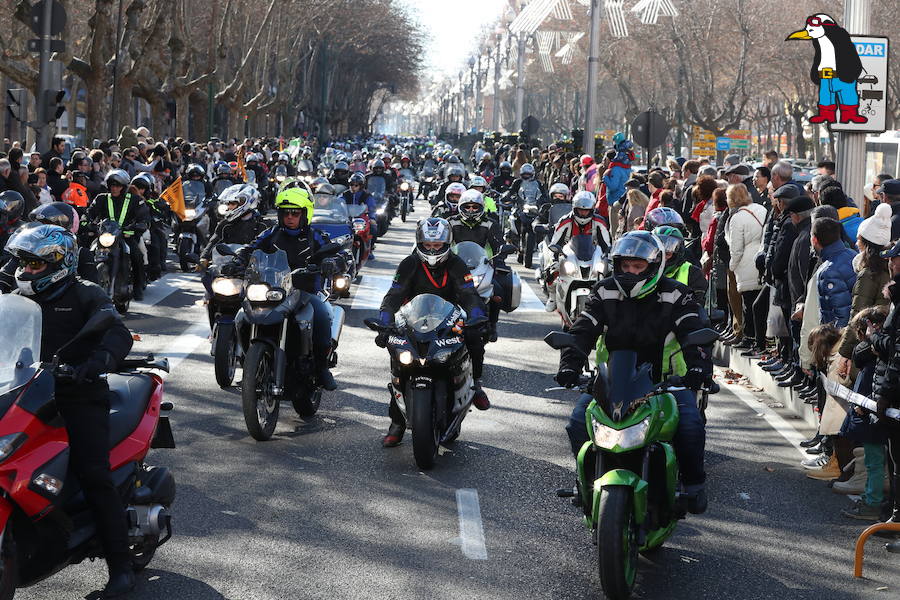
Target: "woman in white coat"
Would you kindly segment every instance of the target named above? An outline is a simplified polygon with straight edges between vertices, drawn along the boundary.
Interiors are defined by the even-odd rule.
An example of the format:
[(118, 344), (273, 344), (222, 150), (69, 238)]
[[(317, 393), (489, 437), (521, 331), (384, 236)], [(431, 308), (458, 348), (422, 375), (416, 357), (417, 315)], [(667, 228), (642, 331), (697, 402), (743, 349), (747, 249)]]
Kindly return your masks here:
[(741, 183), (727, 186), (726, 194), (730, 215), (726, 225), (725, 238), (730, 250), (730, 257), (729, 269), (734, 272), (738, 291), (741, 295), (743, 308), (743, 336), (750, 344), (755, 337), (755, 331), (752, 307), (762, 286), (755, 262), (755, 258), (762, 244), (764, 224), (766, 217), (766, 208), (753, 202), (745, 185)]

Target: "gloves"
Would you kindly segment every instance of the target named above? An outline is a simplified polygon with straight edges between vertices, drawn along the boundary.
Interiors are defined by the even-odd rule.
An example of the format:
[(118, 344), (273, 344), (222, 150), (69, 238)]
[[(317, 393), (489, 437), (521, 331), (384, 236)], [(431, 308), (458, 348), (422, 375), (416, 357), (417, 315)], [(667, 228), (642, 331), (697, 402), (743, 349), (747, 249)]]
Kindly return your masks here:
[(239, 277), (243, 275), (245, 268), (243, 264), (237, 261), (234, 261), (224, 264), (221, 269), (221, 273), (225, 276), (230, 277)]
[(764, 273), (765, 269), (765, 253), (759, 252), (755, 257), (755, 265), (757, 270), (760, 274)]
[(580, 381), (580, 373), (568, 368), (561, 368), (554, 379), (558, 383), (562, 386), (569, 388), (576, 386)]
[(692, 390), (699, 390), (707, 380), (707, 377), (703, 369), (698, 367), (695, 367), (688, 370), (688, 371), (682, 378), (682, 384), (686, 387)]
[(92, 383), (97, 381), (100, 375), (111, 370), (110, 358), (109, 354), (104, 351), (99, 351), (94, 354), (86, 361), (76, 367), (73, 376), (73, 380), (76, 385), (82, 385), (86, 383)]
[(381, 348), (385, 348), (388, 342), (389, 336), (388, 332), (382, 331), (377, 333), (375, 340), (375, 344)]

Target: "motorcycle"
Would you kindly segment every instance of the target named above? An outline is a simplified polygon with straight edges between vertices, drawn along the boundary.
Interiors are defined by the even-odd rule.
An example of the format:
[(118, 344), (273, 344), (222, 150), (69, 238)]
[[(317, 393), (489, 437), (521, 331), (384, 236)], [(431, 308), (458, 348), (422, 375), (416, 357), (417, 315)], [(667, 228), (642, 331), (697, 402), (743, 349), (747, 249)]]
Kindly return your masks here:
[(585, 308), (592, 289), (606, 274), (608, 267), (607, 257), (599, 246), (595, 245), (591, 234), (574, 235), (563, 248), (558, 267), (558, 275), (553, 285), (557, 311), (561, 316), (564, 328), (568, 329)]
[[(639, 552), (648, 553), (661, 546), (673, 533), (677, 523), (687, 513), (685, 498), (680, 492), (677, 462), (671, 442), (677, 430), (679, 415), (676, 401), (671, 392), (683, 390), (676, 376), (656, 386), (651, 381), (649, 364), (638, 365), (636, 351), (615, 351), (610, 354), (607, 379), (604, 367), (590, 374), (581, 390), (594, 396), (585, 413), (590, 438), (577, 454), (577, 478), (575, 490), (558, 490), (558, 496), (572, 498), (583, 510), (585, 523), (593, 532), (593, 541), (597, 548), (598, 568), (603, 591), (608, 598), (617, 600), (629, 598), (636, 576)], [(551, 332), (543, 340), (554, 349), (573, 348), (579, 351), (574, 336), (561, 332)], [(702, 329), (688, 335), (684, 345), (700, 346), (712, 343), (719, 337), (713, 329)]]
[(311, 227), (320, 232), (323, 238), (339, 246), (342, 254), (348, 264), (348, 269), (345, 277), (334, 281), (335, 291), (342, 297), (350, 297), (350, 282), (356, 278), (356, 274), (360, 266), (354, 259), (354, 231), (348, 209), (343, 199), (337, 196), (326, 194), (314, 194), (314, 200), (315, 204)]
[(366, 188), (369, 194), (373, 196), (376, 200), (376, 217), (377, 231), (379, 236), (385, 235), (393, 217), (389, 200), (386, 193), (386, 184), (384, 178), (380, 177), (369, 177), (366, 184)]
[[(517, 273), (501, 262), (495, 266), (495, 262), (487, 257), (487, 253), (484, 248), (472, 241), (464, 241), (456, 245), (453, 250), (464, 262), (469, 269), (476, 290), (486, 304), (493, 302), (500, 304), (500, 308), (505, 312), (511, 312), (518, 308), (521, 298), (521, 282)], [(516, 250), (512, 245), (505, 244), (494, 258), (503, 259)], [(495, 278), (502, 283), (503, 296), (495, 294), (496, 288), (494, 284)]]
[(353, 257), (356, 268), (356, 279), (359, 279), (362, 267), (366, 263), (371, 252), (372, 239), (371, 230), (371, 225), (368, 213), (368, 209), (367, 205), (357, 204), (348, 206), (348, 212), (352, 220), (353, 232)]
[(556, 203), (549, 206), (547, 217), (547, 224), (541, 223), (533, 226), (536, 235), (543, 238), (538, 245), (538, 268), (536, 272), (536, 276), (541, 286), (542, 291), (550, 297), (555, 293), (553, 285), (558, 272), (558, 266), (555, 266), (556, 258), (549, 247), (556, 225), (571, 209), (571, 203)]
[[(29, 586), (49, 577), (65, 567), (104, 556), (93, 517), (76, 478), (68, 473), (69, 448), (67, 431), (57, 411), (54, 394), (56, 381), (73, 377), (74, 368), (59, 361), (58, 355), (48, 362), (39, 363), (42, 322), (41, 306), (20, 295), (0, 296), (0, 352), (0, 395), (4, 406), (0, 424), (0, 515), (0, 598), (13, 599), (16, 588)], [(175, 498), (175, 480), (168, 468), (148, 466), (146, 459), (150, 448), (175, 448), (168, 416), (173, 404), (163, 400), (163, 374), (168, 371), (168, 360), (149, 358), (123, 361), (122, 372), (106, 375), (110, 391), (110, 466), (112, 479), (126, 508), (129, 547), (134, 570), (146, 569), (158, 548), (171, 539), (171, 506)], [(115, 321), (114, 315), (102, 311), (93, 316), (63, 349), (105, 330)]]
[(415, 173), (409, 168), (399, 170), (401, 181), (398, 187), (399, 191), (399, 205), (400, 215), (402, 222), (406, 222), (408, 213), (413, 211), (414, 197), (415, 199), (414, 183), (416, 179)]
[(532, 228), (532, 224), (539, 214), (538, 204), (528, 203), (515, 210), (509, 218), (517, 222), (516, 230), (518, 231), (515, 241), (518, 248), (518, 253), (517, 262), (524, 265), (526, 269), (531, 269), (533, 265), (533, 256), (535, 248), (535, 234)]
[(178, 236), (176, 246), (180, 267), (183, 272), (194, 271), (199, 261), (199, 256), (209, 236), (211, 226), (209, 212), (212, 206), (212, 200), (205, 197), (205, 187), (201, 181), (188, 181), (183, 184), (185, 211), (184, 219), (178, 224)]
[[(317, 264), (291, 271), (286, 253), (279, 249), (272, 253), (254, 250), (244, 276), (244, 299), (235, 321), (241, 347), (246, 349), (243, 359), (242, 396), (242, 409), (248, 431), (255, 440), (262, 441), (270, 439), (276, 427), (282, 398), (290, 399), (299, 416), (310, 419), (320, 406), (322, 389), (316, 380), (312, 343), (313, 308), (307, 299), (307, 292), (293, 288), (293, 276), (312, 276), (319, 272)], [(344, 319), (343, 309), (327, 301), (326, 305), (332, 312), (332, 346), (328, 364), (333, 367), (337, 361), (336, 350)], [(311, 260), (336, 252), (338, 244), (326, 244), (311, 256)], [(215, 247), (223, 255), (235, 254), (227, 245), (220, 244)], [(320, 292), (327, 300), (328, 292)], [(299, 319), (294, 318), (299, 311)]]
[[(243, 298), (243, 282), (242, 278), (225, 276), (219, 272), (225, 261), (225, 254), (220, 253), (217, 245), (212, 254), (212, 260), (203, 280), (208, 295), (207, 310), (212, 330), (211, 355), (214, 359), (214, 371), (217, 384), (223, 389), (230, 388), (234, 379), (236, 368), (243, 358), (243, 350), (235, 330), (235, 317), (240, 309)], [(233, 254), (240, 248), (241, 244), (226, 244)]]
[[(419, 468), (427, 470), (434, 466), (439, 445), (455, 440), (460, 433), (462, 422), (469, 410), (474, 393), (471, 361), (465, 343), (463, 332), (465, 314), (462, 309), (433, 294), (419, 294), (397, 312), (395, 325), (386, 325), (376, 318), (368, 318), (363, 322), (373, 331), (390, 333), (388, 344), (394, 375), (388, 387), (412, 432), (414, 458)], [(467, 326), (478, 326), (478, 322)]]
[(433, 172), (423, 171), (419, 178), (419, 183), (417, 195), (420, 195), (426, 199), (429, 199), (432, 193), (437, 191), (438, 187), (436, 178)]
[(98, 283), (113, 301), (118, 312), (123, 315), (127, 313), (133, 294), (133, 288), (129, 245), (125, 242), (124, 233), (118, 222), (112, 219), (105, 219), (99, 223), (96, 229), (96, 236), (91, 245), (91, 252), (93, 253), (98, 275)]

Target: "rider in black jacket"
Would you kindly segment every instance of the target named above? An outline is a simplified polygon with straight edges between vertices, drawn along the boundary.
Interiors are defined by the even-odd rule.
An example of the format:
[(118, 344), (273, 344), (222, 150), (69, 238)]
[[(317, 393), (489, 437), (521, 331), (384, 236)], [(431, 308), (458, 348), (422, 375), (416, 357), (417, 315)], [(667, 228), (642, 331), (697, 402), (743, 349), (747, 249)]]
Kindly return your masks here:
[[(473, 284), (469, 269), (462, 260), (451, 252), (452, 234), (449, 223), (445, 219), (430, 217), (418, 222), (416, 232), (416, 248), (414, 252), (402, 260), (397, 270), (391, 287), (384, 297), (380, 310), (381, 321), (385, 324), (394, 323), (394, 316), (401, 306), (419, 294), (430, 293), (461, 306), (466, 311), (469, 322), (480, 323), (486, 318), (484, 305)], [(466, 328), (466, 344), (471, 358), (476, 391), (473, 404), (481, 410), (489, 409), (490, 403), (481, 386), (484, 352), (484, 334), (478, 325)], [(393, 422), (383, 440), (383, 445), (388, 447), (400, 444), (406, 425), (404, 420), (392, 397), (389, 413)], [(385, 348), (388, 338), (386, 331), (376, 335), (376, 345)]]
[(60, 352), (60, 362), (74, 367), (73, 381), (59, 381), (55, 390), (56, 404), (68, 430), (71, 467), (83, 488), (85, 499), (92, 508), (110, 575), (103, 597), (112, 597), (126, 593), (134, 586), (124, 506), (110, 476), (109, 449), (109, 389), (101, 374), (115, 371), (132, 347), (132, 335), (121, 321), (109, 298), (99, 286), (76, 278), (77, 244), (73, 234), (57, 225), (40, 225), (21, 229), (9, 241), (7, 247), (20, 264), (15, 274), (18, 293), (37, 302), (42, 311), (41, 361), (48, 361), (79, 332), (90, 318), (99, 312), (107, 312), (115, 317), (115, 322), (101, 334), (81, 340), (77, 345)]
[(207, 266), (213, 250), (218, 243), (247, 245), (251, 243), (261, 233), (266, 229), (266, 224), (257, 210), (260, 198), (258, 190), (248, 183), (229, 187), (224, 191), (219, 199), (219, 205), (224, 207), (224, 211), (215, 230), (201, 254), (201, 267)]

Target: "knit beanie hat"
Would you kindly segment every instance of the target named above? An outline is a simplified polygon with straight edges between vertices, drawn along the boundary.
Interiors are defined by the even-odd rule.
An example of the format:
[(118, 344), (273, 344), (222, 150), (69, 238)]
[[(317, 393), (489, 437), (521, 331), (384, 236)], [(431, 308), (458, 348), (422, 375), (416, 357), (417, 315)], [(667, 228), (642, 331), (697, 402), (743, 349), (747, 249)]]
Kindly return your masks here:
[(884, 247), (888, 245), (890, 241), (891, 229), (891, 221), (892, 211), (891, 206), (885, 203), (880, 203), (876, 209), (874, 215), (864, 220), (860, 225), (858, 229), (858, 235), (872, 244)]

